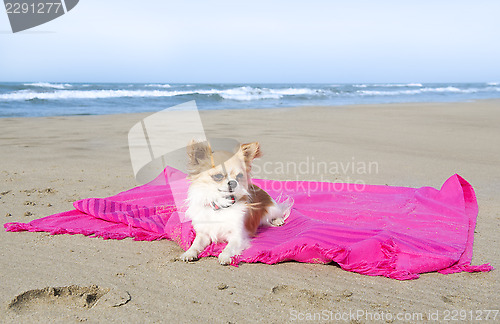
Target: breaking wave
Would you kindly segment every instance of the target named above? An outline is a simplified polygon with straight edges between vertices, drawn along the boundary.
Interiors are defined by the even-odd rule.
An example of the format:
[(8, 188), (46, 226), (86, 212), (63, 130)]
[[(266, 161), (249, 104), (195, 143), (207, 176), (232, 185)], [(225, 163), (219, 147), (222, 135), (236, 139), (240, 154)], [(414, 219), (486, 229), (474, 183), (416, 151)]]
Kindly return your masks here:
[(56, 89), (64, 89), (72, 87), (72, 85), (67, 83), (63, 84), (59, 84), (44, 82), (37, 82), (35, 83), (25, 83), (24, 86), (31, 87), (51, 88)]
[(0, 99), (7, 100), (31, 100), (35, 99), (52, 100), (77, 99), (98, 99), (128, 97), (168, 97), (188, 95), (218, 95), (221, 99), (243, 101), (269, 99), (279, 99), (285, 96), (316, 95), (321, 94), (323, 91), (304, 88), (290, 88), (280, 89), (258, 88), (246, 86), (226, 89), (170, 90), (172, 91), (160, 90), (87, 90), (61, 90), (49, 92), (39, 92), (23, 90), (4, 94), (0, 94)]

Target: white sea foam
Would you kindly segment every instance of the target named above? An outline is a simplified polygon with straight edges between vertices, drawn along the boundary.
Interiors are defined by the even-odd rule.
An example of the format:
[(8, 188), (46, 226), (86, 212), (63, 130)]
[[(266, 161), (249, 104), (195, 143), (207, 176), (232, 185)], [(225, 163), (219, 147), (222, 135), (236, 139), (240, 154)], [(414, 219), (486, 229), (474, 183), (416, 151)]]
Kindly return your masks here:
[[(224, 89), (193, 89), (181, 91), (169, 90), (72, 90), (62, 90), (64, 85), (61, 85), (61, 90), (57, 90), (49, 92), (36, 92), (28, 90), (22, 90), (15, 92), (0, 95), (0, 99), (7, 100), (26, 100), (39, 99), (50, 100), (73, 99), (97, 99), (108, 98), (131, 97), (169, 97), (185, 95), (218, 95), (222, 98), (228, 100), (244, 101), (270, 99), (280, 99), (286, 96), (315, 95), (323, 95), (325, 91), (306, 88), (262, 88), (247, 86)], [(151, 84), (145, 86), (151, 86), (168, 88), (167, 85), (155, 85)], [(51, 84), (53, 87), (58, 85)]]
[(323, 90), (319, 90), (306, 88), (287, 88), (289, 89), (273, 90), (284, 95), (312, 95), (323, 94), (324, 92)]
[(358, 84), (359, 89), (355, 91), (337, 91), (316, 87), (281, 87), (277, 88), (267, 87), (246, 86), (227, 88), (202, 88), (194, 87), (182, 90), (176, 90), (164, 88), (150, 89), (128, 89), (125, 84), (124, 89), (106, 90), (81, 90), (65, 89), (66, 84), (49, 84), (49, 86), (39, 83), (35, 86), (43, 86), (47, 88), (43, 92), (26, 89), (8, 93), (0, 94), (0, 100), (15, 101), (39, 99), (46, 100), (85, 99), (91, 99), (149, 97), (167, 97), (197, 95), (205, 96), (209, 98), (239, 101), (293, 99), (314, 100), (315, 98), (324, 99), (340, 97), (373, 96), (394, 96), (428, 94), (470, 94), (488, 92), (500, 92), (500, 87), (495, 86), (472, 88), (460, 88), (455, 86), (427, 87), (413, 86), (416, 88), (378, 88), (377, 90), (365, 89)]
[(375, 87), (418, 87), (422, 87), (424, 86), (420, 83), (383, 83), (377, 84), (379, 83), (375, 84), (355, 84), (352, 86), (358, 88)]
[(27, 83), (23, 84), (26, 86), (39, 87), (48, 88), (61, 89), (65, 89), (71, 87), (72, 87), (72, 85), (67, 83), (63, 84), (59, 84), (44, 82), (37, 82), (35, 83)]
[(483, 90), (476, 88), (461, 89), (450, 86), (446, 87), (428, 88), (413, 89), (409, 90), (389, 91), (382, 91), (368, 90), (358, 91), (357, 93), (362, 95), (369, 96), (383, 96), (406, 95), (415, 95), (425, 93), (462, 93), (466, 94), (475, 93), (485, 90)]
[(364, 96), (389, 96), (393, 95), (410, 94), (416, 94), (421, 92), (418, 90), (398, 91), (381, 91), (369, 90), (365, 90), (363, 91), (357, 91), (357, 94)]
[(279, 89), (257, 88), (246, 86), (242, 87), (224, 90), (216, 90), (217, 94), (219, 94), (222, 98), (231, 100), (246, 101), (250, 100), (271, 99), (280, 99), (286, 96), (313, 95), (323, 94), (323, 91), (319, 90), (312, 89), (306, 88), (287, 88)]
[(384, 87), (421, 87), (424, 86), (420, 83), (409, 83), (403, 84), (393, 84), (389, 83), (391, 84), (376, 84), (373, 86)]
[(19, 91), (0, 95), (0, 99), (9, 100), (28, 100), (39, 99), (50, 100), (73, 99), (99, 99), (108, 98), (131, 97), (168, 97), (178, 95), (177, 93), (173, 92), (162, 91), (154, 90), (150, 91), (130, 90), (93, 90), (89, 91), (71, 90), (59, 90), (51, 92), (41, 92), (41, 93), (29, 91)]
[(218, 94), (224, 99), (230, 100), (245, 101), (257, 100), (266, 99), (280, 99), (284, 95), (277, 93), (273, 93), (268, 90), (270, 89), (262, 89), (245, 86), (246, 87), (241, 87), (223, 90), (212, 90), (214, 94)]
[(279, 89), (255, 88), (247, 86), (220, 90), (218, 89), (204, 89), (185, 91), (149, 90), (92, 90), (88, 91), (76, 90), (58, 90), (50, 92), (37, 92), (26, 90), (22, 90), (10, 93), (0, 95), (0, 99), (7, 100), (31, 100), (36, 99), (51, 100), (74, 99), (97, 99), (127, 97), (168, 97), (197, 94), (204, 95), (218, 95), (224, 99), (243, 101), (265, 99), (279, 99), (284, 96), (288, 96), (304, 94), (312, 94), (316, 91), (309, 89), (297, 89), (293, 88), (285, 89)]
[(500, 83), (498, 82), (488, 82), (487, 85), (490, 86), (496, 86), (500, 85)]
[(143, 86), (148, 87), (164, 88), (171, 88), (171, 85), (169, 84), (147, 84)]

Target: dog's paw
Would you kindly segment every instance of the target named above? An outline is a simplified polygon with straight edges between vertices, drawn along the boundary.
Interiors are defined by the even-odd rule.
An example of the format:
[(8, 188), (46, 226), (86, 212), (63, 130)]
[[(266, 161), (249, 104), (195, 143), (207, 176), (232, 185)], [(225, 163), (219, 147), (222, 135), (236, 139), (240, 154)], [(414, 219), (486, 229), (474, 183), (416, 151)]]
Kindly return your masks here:
[(232, 256), (230, 254), (222, 252), (218, 257), (218, 260), (221, 265), (227, 265), (231, 264), (232, 260)]
[(285, 219), (281, 217), (277, 217), (279, 218), (272, 219), (270, 222), (271, 225), (275, 227), (281, 226), (285, 223)]
[(196, 251), (192, 250), (188, 250), (180, 256), (180, 260), (181, 260), (185, 262), (189, 262), (198, 260), (198, 255)]

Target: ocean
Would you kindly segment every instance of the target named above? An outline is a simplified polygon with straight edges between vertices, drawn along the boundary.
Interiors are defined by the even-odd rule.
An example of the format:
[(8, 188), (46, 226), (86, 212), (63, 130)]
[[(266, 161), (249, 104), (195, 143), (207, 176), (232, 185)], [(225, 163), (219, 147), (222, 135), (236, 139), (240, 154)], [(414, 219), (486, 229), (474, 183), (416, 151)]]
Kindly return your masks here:
[(216, 109), (273, 108), (309, 105), (337, 105), (418, 102), (454, 102), (500, 98), (500, 82), (480, 83), (374, 83), (338, 84), (186, 84), (164, 83), (55, 83), (41, 82), (7, 83), (0, 83), (0, 117), (29, 117), (71, 115), (92, 115), (158, 111), (188, 101), (195, 100), (199, 109), (204, 110)]

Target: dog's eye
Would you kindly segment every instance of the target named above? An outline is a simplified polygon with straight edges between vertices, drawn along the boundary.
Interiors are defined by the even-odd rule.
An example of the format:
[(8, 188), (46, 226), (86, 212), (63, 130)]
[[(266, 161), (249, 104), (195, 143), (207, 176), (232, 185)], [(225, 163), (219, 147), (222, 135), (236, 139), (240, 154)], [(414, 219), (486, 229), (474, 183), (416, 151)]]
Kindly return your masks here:
[(241, 180), (244, 176), (243, 173), (239, 173), (236, 177), (237, 180)]
[(218, 182), (223, 180), (224, 179), (224, 175), (220, 173), (214, 175), (212, 175), (212, 179)]

